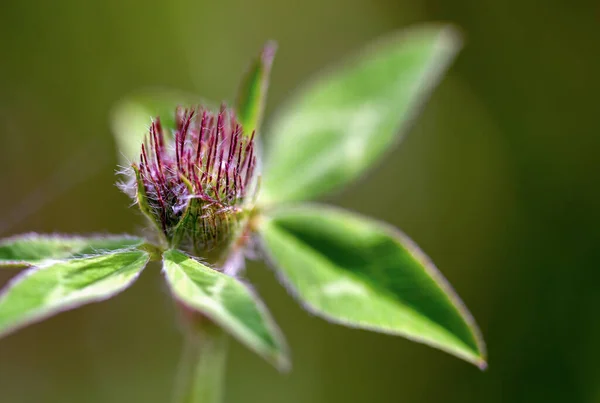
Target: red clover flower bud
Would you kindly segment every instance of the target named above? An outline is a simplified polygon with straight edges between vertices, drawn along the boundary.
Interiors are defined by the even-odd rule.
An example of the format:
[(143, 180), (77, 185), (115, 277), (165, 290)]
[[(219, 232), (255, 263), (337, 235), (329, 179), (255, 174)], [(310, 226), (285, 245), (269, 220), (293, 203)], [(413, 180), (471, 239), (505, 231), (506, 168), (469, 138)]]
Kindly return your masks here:
[(171, 247), (176, 247), (199, 254), (228, 244), (246, 216), (253, 199), (256, 185), (255, 180), (256, 157), (254, 147), (254, 132), (250, 135), (245, 133), (232, 110), (222, 106), (219, 112), (215, 113), (203, 107), (187, 109), (177, 107), (175, 129), (172, 135), (166, 135), (159, 117), (154, 119), (141, 149), (139, 164), (131, 164), (135, 175), (135, 185), (127, 186), (130, 194), (134, 197), (143, 213), (155, 224)]

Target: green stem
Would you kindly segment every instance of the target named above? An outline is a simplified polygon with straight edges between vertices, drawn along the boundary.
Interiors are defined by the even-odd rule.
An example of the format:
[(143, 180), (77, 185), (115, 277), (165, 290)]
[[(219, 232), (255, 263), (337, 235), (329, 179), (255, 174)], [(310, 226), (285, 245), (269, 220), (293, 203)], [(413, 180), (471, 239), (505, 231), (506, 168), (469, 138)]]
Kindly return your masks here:
[(173, 403), (218, 403), (222, 401), (227, 348), (227, 338), (224, 332), (217, 326), (208, 320), (204, 318), (193, 322), (189, 319), (177, 380)]

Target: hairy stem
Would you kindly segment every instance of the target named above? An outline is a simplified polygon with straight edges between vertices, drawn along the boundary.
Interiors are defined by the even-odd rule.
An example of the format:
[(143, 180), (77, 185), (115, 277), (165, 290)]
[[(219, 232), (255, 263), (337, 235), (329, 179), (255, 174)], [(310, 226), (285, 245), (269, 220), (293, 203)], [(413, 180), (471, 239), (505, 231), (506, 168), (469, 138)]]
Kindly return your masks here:
[(199, 318), (194, 315), (185, 315), (187, 322), (186, 335), (177, 380), (173, 403), (220, 403), (222, 400), (227, 347), (227, 338), (225, 333), (216, 325), (205, 318)]

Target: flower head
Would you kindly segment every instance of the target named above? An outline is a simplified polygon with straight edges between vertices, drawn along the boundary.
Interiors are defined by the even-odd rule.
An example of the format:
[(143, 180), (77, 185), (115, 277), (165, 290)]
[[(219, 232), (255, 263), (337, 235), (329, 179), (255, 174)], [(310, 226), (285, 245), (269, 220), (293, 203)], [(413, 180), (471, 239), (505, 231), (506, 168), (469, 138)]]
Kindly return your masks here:
[(142, 145), (138, 164), (132, 164), (135, 177), (133, 196), (146, 216), (158, 227), (170, 245), (196, 252), (207, 251), (228, 243), (248, 211), (247, 206), (254, 193), (256, 160), (254, 145), (254, 132), (249, 136), (243, 130), (232, 110), (222, 106), (219, 112), (215, 113), (203, 107), (186, 109), (177, 107), (175, 128), (172, 135), (166, 135), (159, 117), (153, 120), (146, 139)]

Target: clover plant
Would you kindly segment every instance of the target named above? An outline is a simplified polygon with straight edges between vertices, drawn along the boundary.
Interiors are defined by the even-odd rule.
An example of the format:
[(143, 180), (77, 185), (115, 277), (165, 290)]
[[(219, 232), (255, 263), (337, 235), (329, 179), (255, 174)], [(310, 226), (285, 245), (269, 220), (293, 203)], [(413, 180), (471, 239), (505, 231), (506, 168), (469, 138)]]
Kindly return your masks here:
[[(220, 402), (228, 334), (283, 371), (291, 366), (285, 339), (258, 295), (243, 280), (244, 259), (251, 256), (263, 256), (292, 295), (311, 313), (341, 325), (401, 336), (433, 346), (483, 368), (486, 364), (484, 344), (472, 316), (432, 262), (409, 238), (391, 226), (345, 210), (308, 201), (340, 188), (358, 177), (398, 142), (461, 46), (457, 34), (451, 27), (427, 25), (396, 34), (372, 44), (349, 60), (308, 83), (280, 109), (265, 131), (261, 125), (275, 45), (269, 42), (245, 75), (235, 105), (215, 107), (192, 96), (167, 91), (136, 94), (117, 105), (112, 124), (121, 153), (128, 162), (119, 185), (146, 217), (150, 227), (144, 236), (116, 235), (77, 236), (25, 234), (0, 241), (0, 266), (26, 269), (12, 279), (0, 294), (0, 337), (63, 311), (110, 298), (131, 286), (150, 260), (159, 262), (172, 295), (187, 326), (187, 343), (174, 397), (175, 402)], [(263, 152), (260, 142), (263, 130), (269, 141)]]

